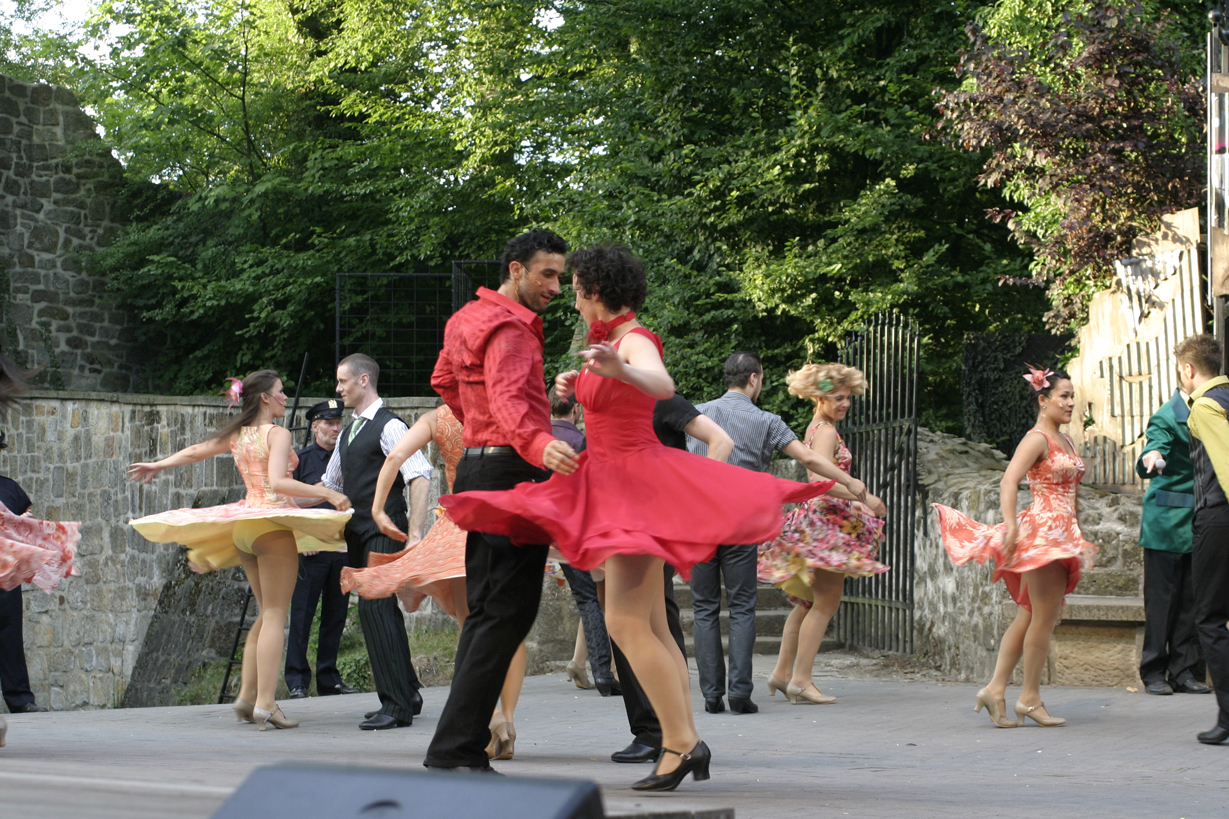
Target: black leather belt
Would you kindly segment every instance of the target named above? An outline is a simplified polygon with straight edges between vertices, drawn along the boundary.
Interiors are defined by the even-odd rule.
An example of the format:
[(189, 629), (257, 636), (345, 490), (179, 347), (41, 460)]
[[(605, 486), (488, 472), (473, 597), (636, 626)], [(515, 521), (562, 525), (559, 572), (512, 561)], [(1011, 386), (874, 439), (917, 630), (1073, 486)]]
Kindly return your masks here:
[(505, 454), (511, 454), (515, 451), (513, 447), (509, 446), (488, 446), (484, 447), (467, 447), (463, 448), (463, 456), (470, 457), (480, 457), (484, 455)]

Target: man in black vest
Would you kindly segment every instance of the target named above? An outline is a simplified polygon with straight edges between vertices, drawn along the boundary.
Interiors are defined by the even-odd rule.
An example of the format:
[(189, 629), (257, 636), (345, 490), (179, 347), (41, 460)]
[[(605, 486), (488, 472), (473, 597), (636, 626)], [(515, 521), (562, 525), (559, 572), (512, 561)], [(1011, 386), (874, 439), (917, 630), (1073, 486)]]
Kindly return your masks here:
[(1174, 350), (1177, 359), (1179, 387), (1190, 395), (1188, 425), (1193, 473), (1194, 512), (1191, 572), (1195, 602), (1195, 623), (1218, 703), (1218, 722), (1212, 729), (1197, 734), (1197, 739), (1204, 744), (1219, 744), (1229, 739), (1229, 630), (1226, 626), (1229, 616), (1229, 488), (1229, 378), (1221, 375), (1222, 357), (1220, 347), (1214, 337), (1205, 334), (1185, 339)]
[[(372, 519), (371, 510), (377, 480), (387, 455), (409, 430), (404, 421), (385, 408), (377, 392), (379, 366), (369, 356), (357, 354), (344, 358), (337, 367), (337, 391), (346, 407), (354, 409), (353, 421), (343, 429), (322, 481), (325, 486), (344, 492), (353, 503), (354, 513), (345, 529), (349, 566), (360, 569), (367, 565), (368, 552), (393, 553), (407, 546), (383, 535)], [(360, 599), (358, 609), (376, 689), (382, 703), (379, 710), (368, 714), (360, 726), (363, 730), (380, 730), (411, 725), (422, 706), (421, 685), (413, 668), (403, 616), (395, 596), (376, 600)], [(419, 539), (427, 509), (431, 467), (420, 451), (404, 463), (383, 508), (395, 525), (410, 533), (410, 546)], [(404, 488), (409, 484), (412, 512), (408, 521)]]
[[(335, 664), (348, 612), (349, 595), (340, 590), (341, 569), (348, 564), (345, 550), (301, 553), (299, 574), (292, 599), (285, 669), (285, 679), (290, 699), (306, 698), (313, 674), (307, 655), (312, 624), (318, 606), (320, 611), (319, 635), (316, 656), (316, 687), (318, 695), (354, 694), (360, 691), (345, 685)], [(321, 481), (342, 429), (343, 403), (338, 399), (331, 399), (314, 404), (305, 414), (314, 440), (297, 453), (299, 462), (292, 476), (295, 480), (311, 485)], [(311, 508), (334, 509), (331, 504), (322, 501)]]

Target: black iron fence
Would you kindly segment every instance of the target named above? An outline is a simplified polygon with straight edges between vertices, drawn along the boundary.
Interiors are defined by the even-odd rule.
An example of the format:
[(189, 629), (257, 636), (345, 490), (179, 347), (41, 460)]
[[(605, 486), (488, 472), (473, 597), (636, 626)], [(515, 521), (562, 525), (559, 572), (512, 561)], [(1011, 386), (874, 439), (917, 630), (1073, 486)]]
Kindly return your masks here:
[(427, 396), (435, 394), (430, 385), (430, 377), (442, 345), (444, 328), (451, 315), (473, 297), (478, 286), (498, 287), (498, 261), (453, 261), (450, 272), (392, 273), (338, 273), (336, 277), (335, 351), (337, 360), (360, 351), (374, 358), (380, 365), (380, 393), (390, 397)]
[(839, 358), (842, 363), (862, 370), (869, 384), (865, 395), (855, 399), (841, 432), (854, 457), (852, 472), (886, 503), (888, 511), (880, 559), (892, 569), (881, 575), (850, 580), (834, 625), (838, 639), (846, 644), (907, 653), (913, 649), (913, 586), (916, 503), (917, 417), (919, 338), (916, 324), (892, 312), (876, 315), (865, 329), (850, 334)]

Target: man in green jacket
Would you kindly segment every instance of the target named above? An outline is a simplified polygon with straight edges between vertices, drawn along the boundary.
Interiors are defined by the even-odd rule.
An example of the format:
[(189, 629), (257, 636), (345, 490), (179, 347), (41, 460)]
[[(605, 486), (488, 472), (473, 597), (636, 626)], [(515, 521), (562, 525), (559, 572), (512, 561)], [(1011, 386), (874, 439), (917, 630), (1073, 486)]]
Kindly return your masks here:
[(1151, 417), (1146, 431), (1146, 445), (1136, 463), (1137, 474), (1151, 481), (1144, 498), (1140, 542), (1144, 549), (1144, 587), (1145, 627), (1139, 674), (1148, 694), (1164, 695), (1175, 693), (1208, 693), (1212, 689), (1195, 679), (1194, 672), (1199, 660), (1195, 624), (1191, 566), (1193, 506), (1193, 469), (1189, 454), (1188, 405), (1180, 390)]

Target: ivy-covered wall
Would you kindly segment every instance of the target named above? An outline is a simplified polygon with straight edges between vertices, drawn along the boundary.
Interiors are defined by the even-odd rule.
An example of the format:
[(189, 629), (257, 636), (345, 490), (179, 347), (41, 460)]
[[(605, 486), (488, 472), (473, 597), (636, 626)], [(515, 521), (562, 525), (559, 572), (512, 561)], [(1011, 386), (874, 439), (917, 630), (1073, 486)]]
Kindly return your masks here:
[(1019, 442), (1036, 421), (1036, 410), (1030, 399), (1030, 390), (1023, 377), (1029, 365), (1045, 368), (1056, 367), (1069, 342), (1069, 337), (1049, 334), (999, 333), (967, 333), (964, 340), (962, 381), (964, 417), (963, 437), (972, 441), (990, 444), (1003, 453), (1011, 454)]

